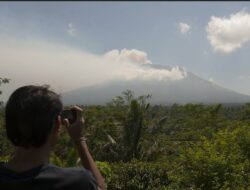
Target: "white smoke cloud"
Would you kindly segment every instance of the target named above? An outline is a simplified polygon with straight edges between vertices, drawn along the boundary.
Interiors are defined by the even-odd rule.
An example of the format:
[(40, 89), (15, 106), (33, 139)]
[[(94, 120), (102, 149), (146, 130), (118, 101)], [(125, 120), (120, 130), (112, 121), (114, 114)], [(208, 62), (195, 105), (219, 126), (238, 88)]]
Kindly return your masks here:
[(174, 67), (169, 70), (162, 70), (148, 67), (144, 64), (151, 64), (151, 62), (148, 58), (146, 53), (135, 49), (131, 50), (124, 49), (120, 51), (118, 50), (112, 50), (103, 55), (96, 55), (83, 51), (62, 45), (50, 43), (43, 40), (27, 40), (3, 38), (0, 37), (1, 42), (0, 47), (0, 76), (10, 78), (11, 80), (10, 84), (3, 86), (3, 90), (5, 98), (9, 96), (10, 93), (18, 87), (29, 84), (41, 85), (42, 84), (48, 84), (60, 93), (82, 87), (101, 83), (106, 81), (119, 80), (130, 80), (134, 79), (147, 80), (178, 80), (182, 79), (186, 76), (186, 72), (178, 67)]
[[(184, 78), (188, 75), (187, 74), (186, 72), (181, 70), (178, 66), (173, 67), (169, 70), (161, 69), (147, 68), (137, 67), (138, 66), (131, 68), (125, 68), (122, 70), (116, 70), (118, 71), (114, 72), (114, 75), (118, 77), (123, 75), (123, 78), (127, 80), (132, 80), (136, 79), (143, 80), (156, 80), (160, 81), (179, 80)], [(126, 75), (123, 74), (125, 71)]]
[(212, 16), (211, 19), (206, 28), (207, 33), (207, 37), (214, 50), (219, 52), (226, 53), (230, 53), (242, 47), (243, 45), (244, 44), (250, 40), (250, 14), (243, 12), (245, 11), (240, 11), (240, 12), (233, 14), (232, 14), (228, 17), (223, 17), (223, 18)]
[(77, 31), (75, 27), (72, 23), (69, 23), (68, 26), (67, 31), (70, 36), (75, 37), (77, 36)]
[(215, 81), (212, 77), (207, 80), (210, 81), (208, 82), (215, 83)]
[(191, 30), (191, 26), (186, 23), (181, 22), (181, 23), (178, 24), (179, 29), (182, 34), (184, 34), (190, 31)]
[(104, 56), (111, 61), (116, 62), (121, 62), (143, 64), (152, 64), (152, 63), (148, 58), (147, 53), (144, 52), (139, 50), (134, 49), (130, 50), (126, 49), (123, 49), (120, 51), (116, 49), (115, 49), (106, 53)]
[(240, 75), (238, 78), (241, 80), (250, 80), (250, 75)]

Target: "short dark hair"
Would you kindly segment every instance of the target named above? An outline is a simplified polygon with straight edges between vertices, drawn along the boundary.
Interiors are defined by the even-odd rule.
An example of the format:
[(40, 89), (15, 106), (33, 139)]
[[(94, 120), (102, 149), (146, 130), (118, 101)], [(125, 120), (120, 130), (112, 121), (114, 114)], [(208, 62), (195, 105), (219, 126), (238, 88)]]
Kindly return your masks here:
[(45, 144), (49, 134), (55, 123), (58, 116), (62, 110), (63, 106), (59, 95), (54, 92), (50, 90), (48, 85), (38, 86), (30, 85), (21, 87), (15, 90), (10, 97), (6, 105), (5, 112), (5, 125), (8, 139), (16, 146), (24, 147), (26, 148), (30, 147), (34, 147), (38, 148)]

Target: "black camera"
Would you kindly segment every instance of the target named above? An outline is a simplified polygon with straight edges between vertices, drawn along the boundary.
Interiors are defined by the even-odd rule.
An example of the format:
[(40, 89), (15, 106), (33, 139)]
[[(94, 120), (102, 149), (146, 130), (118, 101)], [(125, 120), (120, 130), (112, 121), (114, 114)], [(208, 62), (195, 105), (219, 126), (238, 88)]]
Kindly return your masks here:
[(61, 116), (61, 120), (68, 119), (69, 123), (72, 124), (76, 121), (77, 115), (76, 111), (74, 110), (68, 109), (66, 109), (62, 111), (60, 115)]

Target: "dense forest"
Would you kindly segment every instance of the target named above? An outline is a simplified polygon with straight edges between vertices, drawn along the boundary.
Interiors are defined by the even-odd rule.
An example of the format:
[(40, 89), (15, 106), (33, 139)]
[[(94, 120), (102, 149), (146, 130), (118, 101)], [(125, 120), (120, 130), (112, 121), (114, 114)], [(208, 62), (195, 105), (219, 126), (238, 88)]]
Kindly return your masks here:
[[(175, 104), (170, 106), (156, 105), (150, 105), (150, 95), (145, 95), (138, 97), (134, 97), (133, 92), (126, 90), (122, 95), (115, 97), (105, 106), (82, 106), (86, 123), (87, 141), (90, 150), (108, 185), (108, 190), (117, 190), (121, 189), (132, 190), (155, 190), (204, 189), (208, 190), (221, 189), (243, 190), (250, 189), (250, 103), (241, 106), (227, 105), (214, 105), (192, 104), (181, 105)], [(62, 167), (80, 166), (79, 158), (72, 142), (62, 125), (59, 139), (51, 158), (51, 162)], [(9, 159), (14, 150), (12, 146), (6, 138), (4, 126), (4, 107), (2, 107), (0, 114), (0, 161), (5, 161)]]

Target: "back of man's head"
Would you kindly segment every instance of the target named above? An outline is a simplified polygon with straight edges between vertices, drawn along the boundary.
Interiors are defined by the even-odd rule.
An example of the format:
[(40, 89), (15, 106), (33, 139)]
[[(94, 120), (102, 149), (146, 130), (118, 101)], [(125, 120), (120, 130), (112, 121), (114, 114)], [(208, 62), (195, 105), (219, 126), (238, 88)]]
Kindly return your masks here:
[(7, 136), (10, 141), (16, 146), (28, 148), (29, 147), (33, 147), (37, 148), (44, 145), (56, 121), (58, 116), (62, 110), (62, 103), (58, 94), (50, 90), (48, 86), (34, 86), (30, 85), (21, 87), (14, 91), (10, 97), (6, 105), (5, 112), (5, 117)]

